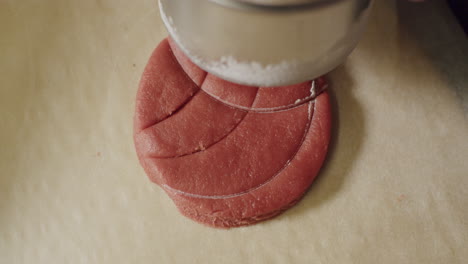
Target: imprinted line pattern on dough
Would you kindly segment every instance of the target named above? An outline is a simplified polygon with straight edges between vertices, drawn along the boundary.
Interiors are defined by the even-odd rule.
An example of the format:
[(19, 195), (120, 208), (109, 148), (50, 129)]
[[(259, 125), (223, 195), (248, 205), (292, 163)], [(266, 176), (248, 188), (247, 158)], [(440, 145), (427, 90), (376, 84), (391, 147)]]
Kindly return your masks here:
[(224, 100), (217, 96), (203, 89), (202, 89), (205, 93), (224, 104), (227, 106), (238, 109), (250, 112), (259, 113), (271, 113), (282, 112), (294, 109), (299, 107), (303, 104), (313, 100), (323, 91), (324, 91), (326, 87), (323, 88), (318, 92), (315, 91), (315, 80), (313, 80), (311, 87), (311, 94), (304, 98), (296, 100), (294, 103), (288, 105), (268, 108), (251, 108), (243, 106), (233, 104), (229, 102)]
[[(207, 146), (206, 147), (206, 148), (193, 151), (192, 152), (174, 156), (167, 157), (155, 156), (148, 156), (148, 158), (159, 159), (167, 159), (178, 158), (190, 155), (195, 154), (202, 151), (205, 151), (215, 145), (222, 141), (226, 138), (231, 134), (232, 134), (235, 129), (240, 125), (248, 114), (245, 114), (242, 118), (234, 127), (218, 140)], [(252, 104), (254, 104), (257, 98), (257, 93), (256, 93), (253, 101)], [(217, 100), (213, 98), (212, 100)]]
[[(161, 184), (161, 187), (169, 191), (186, 196), (197, 198), (210, 199), (225, 199), (237, 197), (249, 193), (258, 189), (264, 186), (272, 181), (282, 172), (289, 166), (291, 159), (292, 161), (303, 145), (310, 128), (315, 111), (316, 107), (315, 99), (309, 103), (308, 108), (308, 113), (309, 113), (308, 117), (309, 121), (305, 130), (302, 138), (295, 152), (291, 157), (279, 171), (269, 179), (263, 183), (255, 187), (249, 189), (245, 191), (233, 194), (225, 195), (200, 195), (186, 192), (173, 188), (166, 184)], [(313, 112), (312, 110), (313, 107)]]

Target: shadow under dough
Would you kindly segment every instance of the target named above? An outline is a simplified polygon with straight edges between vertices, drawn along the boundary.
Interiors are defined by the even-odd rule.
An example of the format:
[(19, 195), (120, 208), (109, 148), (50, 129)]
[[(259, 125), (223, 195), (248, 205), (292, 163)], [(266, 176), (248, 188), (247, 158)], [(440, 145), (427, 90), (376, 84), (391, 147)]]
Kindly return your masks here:
[[(405, 41), (400, 49), (407, 53), (399, 54), (400, 57), (409, 52), (408, 48), (419, 50), (427, 55), (435, 67), (439, 71), (462, 101), (465, 113), (468, 113), (468, 59), (468, 44), (468, 39), (463, 35), (461, 27), (457, 24), (447, 5), (443, 2), (435, 1), (428, 1), (422, 4), (415, 5), (403, 0), (399, 0), (396, 5), (399, 25), (399, 41)], [(366, 135), (365, 116), (358, 99), (353, 95), (354, 84), (345, 64), (339, 67), (328, 75), (330, 86), (329, 90), (332, 108), (332, 123), (331, 140), (326, 161), (317, 178), (303, 198), (297, 205), (284, 213), (280, 218), (309, 212), (311, 208), (317, 207), (325, 203), (338, 193), (360, 153), (363, 142)], [(361, 52), (370, 53), (371, 57), (382, 56), (387, 56), (385, 45), (377, 45), (382, 35), (374, 33), (375, 34), (367, 34), (367, 42), (361, 45)], [(381, 64), (378, 72), (390, 72), (389, 64)], [(412, 75), (415, 80), (425, 77), (415, 70)], [(384, 23), (376, 27), (381, 31), (385, 31), (389, 26)], [(414, 45), (408, 45), (408, 40), (414, 40)], [(433, 26), (426, 28), (429, 22)], [(454, 30), (449, 32), (448, 28)]]
[(292, 216), (296, 214), (302, 214), (324, 203), (335, 195), (340, 189), (360, 152), (365, 135), (365, 122), (363, 110), (359, 102), (352, 93), (354, 86), (353, 80), (349, 75), (345, 64), (331, 72), (328, 76), (330, 83), (330, 87), (329, 91), (332, 109), (332, 120), (331, 139), (326, 160), (319, 174), (309, 190), (298, 204), (278, 218)]

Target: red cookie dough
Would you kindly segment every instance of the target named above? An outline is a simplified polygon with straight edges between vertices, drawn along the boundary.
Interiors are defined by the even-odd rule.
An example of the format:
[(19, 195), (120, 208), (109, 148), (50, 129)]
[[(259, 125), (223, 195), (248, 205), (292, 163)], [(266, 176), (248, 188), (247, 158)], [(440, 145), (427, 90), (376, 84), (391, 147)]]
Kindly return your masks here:
[[(215, 227), (232, 227), (252, 224), (272, 217), (292, 206), (301, 198), (317, 174), (325, 158), (330, 137), (331, 121), (329, 99), (326, 91), (321, 91), (325, 85), (322, 79), (315, 83), (315, 89), (310, 82), (293, 86), (272, 88), (243, 86), (225, 81), (206, 73), (188, 60), (172, 41), (164, 40), (156, 49), (151, 57), (143, 75), (137, 97), (134, 125), (134, 139), (139, 160), (151, 180), (161, 186), (173, 200), (181, 213), (194, 220)], [(297, 103), (298, 96), (309, 101)]]

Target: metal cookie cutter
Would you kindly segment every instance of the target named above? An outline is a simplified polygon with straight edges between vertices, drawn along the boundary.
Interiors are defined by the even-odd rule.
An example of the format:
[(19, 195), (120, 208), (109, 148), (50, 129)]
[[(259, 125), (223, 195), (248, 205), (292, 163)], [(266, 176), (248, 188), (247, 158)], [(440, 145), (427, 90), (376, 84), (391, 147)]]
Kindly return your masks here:
[(313, 79), (330, 71), (342, 63), (356, 46), (365, 26), (373, 0), (159, 0), (161, 16), (171, 36), (192, 61), (203, 69), (226, 80), (241, 84), (256, 86), (276, 86), (292, 84)]

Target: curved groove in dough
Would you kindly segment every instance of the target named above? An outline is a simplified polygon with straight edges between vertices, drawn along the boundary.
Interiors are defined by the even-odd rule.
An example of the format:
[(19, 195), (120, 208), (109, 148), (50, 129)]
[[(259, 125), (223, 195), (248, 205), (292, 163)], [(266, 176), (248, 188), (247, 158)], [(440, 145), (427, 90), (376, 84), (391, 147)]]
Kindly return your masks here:
[(273, 180), (285, 170), (289, 165), (291, 160), (293, 160), (299, 151), (302, 146), (304, 142), (311, 125), (311, 121), (313, 117), (314, 110), (315, 106), (315, 102), (309, 102), (308, 111), (309, 112), (307, 125), (304, 131), (302, 138), (295, 151), (281, 169), (280, 169), (272, 176), (266, 181), (256, 186), (240, 192), (232, 194), (224, 195), (201, 195), (187, 192), (179, 190), (170, 186), (166, 184), (160, 184), (163, 188), (169, 191), (186, 196), (195, 198), (214, 199), (223, 199), (237, 197), (243, 195), (260, 188), (264, 186)]
[[(172, 52), (166, 39), (160, 43), (152, 54), (142, 76), (137, 94), (136, 113), (134, 119), (135, 132), (139, 132), (153, 125), (166, 118), (179, 108), (197, 92), (200, 88), (184, 71)], [(172, 100), (167, 100), (168, 96)], [(158, 106), (156, 109), (154, 106)]]
[[(207, 150), (213, 146), (221, 142), (228, 137), (231, 133), (235, 131), (244, 120), (248, 113), (246, 112), (244, 116), (226, 133), (219, 138), (220, 139), (215, 139), (213, 142), (202, 149), (197, 149), (191, 152), (173, 156), (161, 156), (149, 155), (144, 158), (164, 159), (167, 159), (178, 158), (198, 153), (199, 152)], [(256, 97), (255, 97), (253, 103), (252, 101), (252, 105), (255, 101)]]
[(189, 97), (183, 102), (172, 112), (168, 115), (162, 119), (150, 124), (146, 127), (143, 127), (140, 132), (142, 132), (161, 123), (170, 118), (176, 114), (186, 106), (194, 97), (196, 95), (201, 91), (199, 90)]
[[(312, 80), (312, 86), (310, 89), (310, 94), (304, 98), (298, 99), (293, 103), (289, 104), (272, 107), (255, 107), (253, 103), (250, 107), (237, 104), (231, 102), (222, 98), (215, 94), (200, 86), (202, 90), (216, 100), (230, 107), (241, 110), (249, 112), (258, 113), (272, 113), (285, 111), (293, 109), (301, 106), (304, 104), (314, 100), (324, 91), (328, 88), (328, 85), (323, 85), (319, 80), (318, 85), (316, 80)], [(257, 87), (257, 94), (259, 93), (260, 89), (262, 89), (265, 87)], [(276, 89), (274, 88), (265, 88), (266, 89)]]
[(199, 90), (198, 90), (178, 106), (177, 105), (176, 109), (167, 116), (162, 119), (147, 126), (142, 128), (141, 131), (143, 131), (162, 122), (166, 120), (178, 112), (182, 109), (192, 100), (195, 95), (199, 93), (201, 89), (200, 87), (202, 86), (208, 75), (205, 71), (203, 76), (201, 77), (201, 81), (198, 85), (195, 79), (190, 75), (189, 74), (184, 66), (181, 62), (180, 54), (178, 57), (176, 54), (171, 43), (171, 41), (169, 41), (169, 49), (174, 59), (177, 61), (181, 68), (183, 73), (196, 85), (198, 86)]

